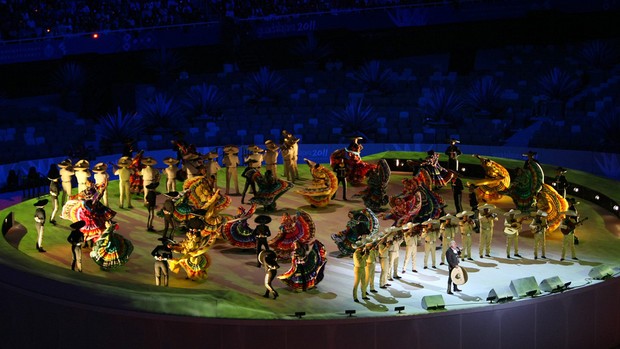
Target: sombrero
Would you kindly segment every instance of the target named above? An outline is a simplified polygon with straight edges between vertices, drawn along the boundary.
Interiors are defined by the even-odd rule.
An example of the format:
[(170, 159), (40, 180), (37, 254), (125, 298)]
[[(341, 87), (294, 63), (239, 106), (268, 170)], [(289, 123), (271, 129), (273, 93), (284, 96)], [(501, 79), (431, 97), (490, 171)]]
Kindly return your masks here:
[(141, 160), (141, 163), (146, 166), (153, 166), (157, 164), (157, 162), (154, 158), (150, 157), (146, 157)]
[(263, 265), (270, 265), (274, 264), (275, 261), (276, 263), (276, 253), (272, 250), (263, 250), (258, 254), (257, 258), (259, 262)]
[(238, 153), (239, 151), (239, 150), (238, 146), (234, 145), (228, 145), (224, 147), (223, 150), (224, 153)]
[(564, 168), (560, 166), (556, 168), (556, 172), (557, 171), (561, 173), (566, 173), (567, 171), (568, 170)]
[(99, 173), (106, 172), (108, 168), (107, 164), (100, 162), (101, 163), (97, 163), (93, 168), (93, 171)]
[(434, 219), (430, 218), (429, 219), (421, 223), (422, 224), (426, 225), (431, 224), (438, 224), (439, 222), (439, 220)]
[(259, 215), (255, 218), (254, 222), (258, 224), (267, 224), (271, 222), (271, 217), (267, 215)]
[(459, 143), (461, 142), (457, 139), (451, 138), (449, 142), (450, 143)]
[(572, 210), (567, 210), (569, 211), (567, 211), (561, 213), (567, 216), (576, 217), (577, 217), (577, 213), (576, 212)]
[(79, 220), (81, 221), (77, 221), (71, 224), (69, 227), (76, 230), (79, 229), (80, 229), (86, 225), (86, 222), (83, 220)]
[(152, 190), (157, 189), (158, 185), (159, 187), (159, 182), (153, 182), (149, 184), (146, 187), (146, 189)]
[(118, 160), (117, 165), (117, 166), (122, 168), (123, 167), (128, 167), (131, 163), (131, 159), (128, 157), (122, 157)]
[(179, 192), (175, 191), (170, 191), (172, 192), (164, 193), (163, 195), (170, 198), (177, 198), (179, 196)]
[(455, 217), (451, 215), (452, 214), (449, 214), (449, 213), (439, 218), (440, 221), (444, 221), (449, 220)]
[(256, 145), (250, 145), (249, 147), (248, 145), (248, 150), (255, 153), (264, 152), (264, 150)]
[(39, 200), (33, 204), (36, 207), (42, 207), (46, 205), (49, 201), (48, 199), (41, 199)]
[(195, 160), (200, 158), (198, 154), (192, 153), (191, 153), (184, 155), (183, 158), (185, 160), (192, 161), (190, 160)]
[(268, 140), (264, 142), (268, 150), (274, 151), (279, 149), (279, 146), (272, 141), (272, 140)]
[(529, 156), (533, 156), (537, 155), (537, 152), (531, 151), (531, 150), (526, 153), (523, 153), (522, 156), (529, 157)]
[(172, 244), (173, 245), (177, 243), (173, 240), (169, 238), (165, 237), (159, 237), (161, 238), (156, 239), (163, 242), (162, 243), (168, 244)]
[(485, 203), (485, 204), (479, 207), (479, 209), (483, 209), (481, 210), (488, 209), (492, 209), (496, 208), (496, 206), (491, 204)]
[(168, 165), (175, 165), (179, 163), (179, 160), (175, 158), (170, 157), (166, 157), (165, 159), (164, 157), (163, 163), (167, 164)]
[(71, 167), (72, 166), (72, 162), (71, 159), (66, 159), (57, 164), (58, 167), (63, 168)]
[(461, 285), (465, 284), (468, 280), (468, 274), (466, 270), (461, 267), (457, 267), (452, 269), (451, 276), (452, 282), (457, 285)]
[(538, 210), (535, 214), (539, 216), (545, 217), (548, 216), (548, 213), (544, 211), (540, 210)]
[(74, 166), (74, 169), (88, 169), (90, 168), (90, 164), (88, 160), (82, 159), (83, 160), (79, 160)]
[(504, 216), (510, 216), (511, 214), (514, 215), (521, 214), (521, 211), (519, 210), (514, 209), (510, 209), (509, 211), (504, 213)]
[(457, 218), (462, 218), (464, 216), (471, 216), (475, 214), (473, 211), (469, 211), (465, 210), (466, 211), (463, 211), (457, 214), (456, 215)]
[(215, 152), (212, 151), (207, 154), (207, 158), (210, 159), (214, 159), (218, 157), (219, 155), (216, 150)]
[(193, 217), (187, 221), (187, 227), (190, 229), (197, 229), (199, 230), (204, 228), (205, 224), (205, 222), (201, 219), (197, 217)]

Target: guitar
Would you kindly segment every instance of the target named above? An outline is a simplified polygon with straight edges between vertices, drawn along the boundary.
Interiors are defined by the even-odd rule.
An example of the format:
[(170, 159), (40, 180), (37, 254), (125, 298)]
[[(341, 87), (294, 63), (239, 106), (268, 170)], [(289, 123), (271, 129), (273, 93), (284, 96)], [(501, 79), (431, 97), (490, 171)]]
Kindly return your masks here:
[(574, 231), (576, 227), (580, 225), (584, 222), (588, 220), (588, 217), (585, 218), (575, 223), (570, 222), (570, 221), (565, 224), (561, 225), (560, 228), (561, 232), (565, 235), (567, 235)]

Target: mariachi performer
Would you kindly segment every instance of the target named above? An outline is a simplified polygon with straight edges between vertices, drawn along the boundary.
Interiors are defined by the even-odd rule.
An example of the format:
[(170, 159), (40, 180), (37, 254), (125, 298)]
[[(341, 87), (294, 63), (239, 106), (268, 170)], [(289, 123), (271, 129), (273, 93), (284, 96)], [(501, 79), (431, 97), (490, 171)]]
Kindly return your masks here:
[[(161, 244), (155, 247), (151, 254), (154, 258), (154, 264), (155, 282), (156, 286), (164, 285), (162, 286), (168, 287), (169, 281), (169, 270), (168, 261), (172, 259), (172, 248), (175, 244), (173, 240), (165, 238), (159, 238), (158, 240), (162, 242)], [(161, 281), (163, 276), (163, 282)]]
[(240, 194), (238, 182), (238, 175), (237, 168), (240, 162), (238, 154), (240, 149), (234, 145), (228, 145), (223, 148), (223, 164), (226, 168), (226, 195), (231, 195), (230, 192), (231, 179), (234, 184), (235, 196)]
[(132, 242), (116, 232), (119, 228), (118, 223), (111, 221), (106, 221), (105, 225), (106, 229), (97, 241), (90, 254), (90, 257), (100, 266), (102, 270), (109, 270), (126, 264), (134, 248)]
[(148, 211), (147, 222), (147, 231), (154, 232), (155, 230), (153, 226), (153, 220), (155, 215), (156, 201), (159, 194), (156, 190), (159, 185), (159, 182), (151, 182), (145, 187), (145, 191), (146, 195), (145, 194), (146, 206)]
[[(174, 241), (174, 233), (176, 226), (174, 215), (175, 209), (175, 202), (179, 197), (179, 192), (173, 191), (163, 194), (166, 198), (163, 204), (162, 210), (157, 213), (158, 216), (163, 217), (164, 221), (164, 228), (162, 238), (163, 239), (167, 238)], [(169, 229), (170, 233), (168, 234)]]
[(59, 209), (59, 204), (60, 186), (59, 182), (60, 178), (60, 174), (56, 166), (52, 164), (48, 173), (48, 180), (50, 180), (49, 191), (51, 200), (53, 204), (52, 212), (50, 216), (50, 220), (49, 220), (52, 225), (56, 225), (56, 221), (55, 218), (57, 213)]
[(89, 242), (91, 243), (100, 237), (106, 228), (106, 221), (110, 220), (116, 215), (115, 211), (102, 204), (99, 199), (102, 192), (106, 189), (105, 186), (98, 187), (92, 182), (88, 180), (87, 189), (71, 197), (62, 208), (61, 218), (76, 222), (82, 220), (86, 222), (85, 226), (81, 228), (85, 241), (85, 247)]
[(272, 140), (268, 140), (264, 142), (266, 147), (266, 151), (264, 155), (265, 166), (266, 170), (270, 170), (273, 174), (275, 178), (278, 178), (277, 170), (277, 166), (279, 151), (280, 147)]
[(524, 217), (518, 217), (521, 213), (521, 211), (515, 209), (511, 209), (503, 215), (506, 216), (504, 223), (504, 232), (506, 236), (506, 248), (507, 258), (511, 258), (510, 253), (511, 245), (514, 245), (514, 256), (521, 258), (521, 256), (518, 251), (518, 242), (519, 234), (522, 228), (522, 224)]
[(460, 142), (459, 140), (453, 138), (450, 140), (450, 144), (446, 149), (445, 153), (448, 157), (448, 169), (454, 171), (458, 173), (459, 167), (458, 157), (463, 153), (461, 151), (457, 144), (461, 143)]
[(36, 208), (34, 216), (35, 228), (37, 233), (37, 237), (36, 248), (39, 252), (47, 252), (42, 246), (44, 231), (44, 227), (46, 219), (46, 214), (44, 208), (44, 206), (48, 203), (48, 199), (43, 199), (33, 203)]
[(127, 157), (121, 157), (117, 163), (114, 173), (116, 175), (119, 177), (119, 197), (120, 201), (119, 206), (120, 208), (124, 208), (126, 203), (128, 208), (134, 208), (131, 204), (131, 195), (132, 197), (130, 182), (132, 171), (129, 166), (131, 165), (131, 159)]
[(257, 192), (254, 177), (255, 173), (260, 175), (260, 170), (262, 165), (263, 159), (264, 150), (256, 145), (251, 145), (247, 148), (251, 153), (243, 159), (246, 166), (242, 174), (245, 179), (245, 183), (242, 195), (242, 204), (244, 204), (245, 196), (250, 186), (252, 190), (252, 194), (256, 195)]
[(67, 199), (72, 195), (72, 177), (74, 176), (74, 172), (71, 160), (69, 159), (65, 159), (56, 165), (60, 168), (59, 173), (61, 178), (63, 194), (62, 193), (61, 205), (65, 204)]
[(446, 252), (446, 258), (448, 265), (448, 281), (447, 294), (453, 294), (453, 292), (461, 292), (457, 285), (457, 280), (453, 280), (453, 270), (457, 268), (461, 268), (459, 265), (459, 256), (461, 252), (454, 240), (450, 241), (450, 248)]
[(561, 166), (556, 168), (556, 175), (552, 183), (558, 193), (564, 198), (566, 198), (567, 191), (569, 184), (564, 174), (568, 171)]
[(459, 225), (459, 231), (461, 235), (463, 246), (464, 253), (462, 257), (464, 259), (473, 260), (471, 253), (472, 240), (472, 236), (474, 233), (474, 229), (476, 224), (473, 219), (476, 214), (472, 211), (464, 211), (455, 215), (459, 220), (458, 227)]
[(107, 164), (101, 162), (96, 164), (93, 168), (95, 184), (98, 186), (105, 186), (107, 190), (103, 190), (100, 199), (102, 203), (106, 206), (108, 206), (108, 195), (107, 184), (109, 180), (109, 175), (107, 172), (108, 168)]
[(266, 290), (263, 297), (268, 298), (272, 293), (274, 301), (279, 295), (277, 291), (273, 288), (272, 283), (273, 280), (276, 276), (277, 270), (280, 266), (277, 262), (277, 257), (274, 251), (268, 250), (262, 250), (258, 256), (259, 265), (263, 265), (265, 269), (265, 276), (264, 283)]
[(205, 165), (206, 172), (206, 176), (212, 179), (213, 187), (214, 190), (217, 189), (217, 175), (221, 167), (217, 159), (219, 155), (218, 154), (217, 150), (207, 153), (207, 161)]
[(140, 172), (140, 176), (142, 177), (142, 182), (143, 188), (142, 188), (144, 195), (144, 203), (148, 205), (147, 198), (148, 194), (150, 190), (154, 190), (157, 188), (149, 189), (148, 187), (151, 183), (155, 183), (155, 182), (159, 183), (160, 174), (158, 170), (153, 166), (157, 164), (157, 162), (153, 157), (143, 157), (140, 164), (144, 166), (143, 167)]
[(84, 235), (80, 229), (86, 225), (85, 221), (81, 220), (71, 224), (70, 227), (72, 230), (67, 238), (67, 242), (71, 243), (72, 251), (72, 259), (71, 270), (75, 271), (82, 272), (82, 246), (84, 242)]
[(316, 239), (308, 245), (311, 247), (307, 253), (307, 245), (298, 240), (292, 245), (291, 266), (289, 270), (278, 277), (283, 282), (296, 292), (306, 291), (315, 288), (323, 278), (324, 274), (324, 269), (326, 262), (326, 253), (324, 245)]
[[(255, 218), (254, 222), (258, 224), (254, 229), (252, 233), (255, 239), (256, 243), (256, 251), (257, 259), (263, 247), (267, 250), (269, 250), (269, 246), (268, 243), (267, 238), (271, 236), (270, 228), (266, 225), (271, 222), (271, 217), (266, 215), (260, 215)], [(260, 261), (257, 265), (257, 267), (261, 267)]]
[(529, 226), (534, 236), (534, 259), (538, 259), (538, 252), (540, 247), (541, 253), (541, 258), (546, 260), (546, 234), (548, 226), (546, 218), (548, 214), (542, 210), (538, 210), (535, 214), (535, 216)]
[(73, 167), (74, 171), (74, 175), (76, 178), (78, 186), (78, 192), (84, 191), (87, 187), (87, 182), (91, 176), (90, 165), (89, 161), (82, 159), (77, 162)]
[(166, 182), (166, 192), (177, 192), (176, 183), (177, 174), (178, 170), (177, 165), (180, 161), (176, 159), (171, 157), (166, 157), (163, 161), (167, 166), (164, 170), (167, 179)]
[(560, 261), (563, 261), (565, 258), (567, 250), (571, 249), (570, 250), (571, 256), (573, 260), (579, 260), (576, 256), (575, 241), (574, 236), (577, 226), (583, 223), (587, 218), (580, 220), (576, 212), (570, 210), (562, 213), (566, 216), (560, 227), (561, 232), (564, 235), (563, 240), (561, 257)]

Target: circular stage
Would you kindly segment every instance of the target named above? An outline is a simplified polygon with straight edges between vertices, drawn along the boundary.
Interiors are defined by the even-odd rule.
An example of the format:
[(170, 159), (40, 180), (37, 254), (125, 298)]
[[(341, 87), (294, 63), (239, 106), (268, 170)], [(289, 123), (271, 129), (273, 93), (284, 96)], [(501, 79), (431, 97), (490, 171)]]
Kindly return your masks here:
[[(349, 187), (349, 201), (343, 201), (341, 191), (326, 208), (312, 208), (293, 188), (277, 201), (277, 211), (266, 213), (272, 217), (270, 228), (273, 236), (277, 232), (282, 214), (304, 210), (310, 214), (316, 226), (316, 238), (326, 246), (327, 255), (324, 278), (316, 288), (303, 292), (293, 292), (276, 278), (273, 284), (281, 296), (276, 300), (263, 298), (264, 269), (256, 267), (255, 251), (236, 248), (220, 240), (209, 251), (212, 261), (206, 281), (190, 281), (183, 272), (171, 275), (169, 288), (155, 286), (151, 252), (159, 243), (164, 220), (155, 217), (156, 232), (146, 232), (147, 211), (140, 197), (134, 197), (133, 209), (119, 209), (117, 185), (115, 181), (110, 183), (110, 207), (116, 211), (121, 234), (133, 242), (135, 248), (127, 264), (115, 270), (103, 271), (88, 256), (89, 249), (84, 250), (83, 273), (71, 272), (71, 248), (66, 240), (71, 222), (59, 218), (56, 227), (46, 223), (44, 242), (46, 253), (39, 253), (35, 248), (33, 199), (1, 211), (2, 217), (13, 211), (15, 224), (0, 243), (0, 268), (4, 276), (0, 286), (12, 296), (0, 309), (18, 319), (23, 314), (42, 312), (67, 321), (75, 317), (74, 326), (88, 332), (88, 325), (123, 324), (118, 338), (148, 338), (147, 343), (169, 342), (186, 334), (192, 343), (210, 336), (183, 332), (206, 327), (217, 333), (211, 340), (226, 348), (231, 343), (251, 343), (255, 336), (289, 347), (311, 347), (309, 343), (292, 345), (297, 332), (310, 340), (314, 328), (327, 337), (321, 340), (331, 347), (341, 332), (344, 337), (357, 333), (351, 326), (372, 331), (373, 344), (361, 341), (362, 347), (384, 347), (375, 339), (381, 337), (376, 331), (384, 325), (406, 330), (423, 319), (430, 323), (441, 317), (453, 318), (498, 311), (512, 311), (532, 303), (535, 307), (572, 295), (579, 298), (590, 288), (601, 289), (608, 282), (618, 289), (616, 278), (607, 281), (595, 280), (596, 272), (617, 274), (620, 260), (620, 225), (617, 217), (582, 198), (578, 207), (581, 216), (590, 218), (578, 231), (577, 260), (560, 260), (562, 234), (558, 231), (547, 233), (547, 259), (533, 259), (533, 238), (526, 225), (519, 238), (519, 252), (523, 258), (506, 258), (506, 239), (502, 231), (503, 217), (496, 223), (490, 257), (478, 258), (479, 237), (474, 235), (472, 249), (474, 260), (460, 262), (469, 274), (468, 282), (452, 295), (446, 294), (447, 266), (440, 265), (441, 250), (436, 251), (436, 269), (429, 260), (428, 269), (424, 269), (424, 246), (418, 246), (417, 273), (413, 273), (409, 264), (401, 274), (405, 247), (400, 250), (399, 272), (401, 279), (392, 281), (387, 289), (378, 288), (379, 264), (375, 281), (378, 293), (369, 293), (370, 300), (353, 301), (353, 260), (349, 257), (342, 257), (330, 235), (345, 228), (348, 211), (364, 208), (362, 199), (351, 197), (363, 187)], [(533, 281), (534, 286), (553, 280), (571, 284), (562, 292), (542, 292), (533, 296), (514, 296), (511, 301), (500, 304), (486, 300), (493, 291), (500, 298), (522, 279)], [(401, 180), (410, 174), (393, 171), (389, 187), (389, 195), (401, 192)], [(447, 203), (446, 212), (455, 213), (449, 186), (438, 191)], [(59, 330), (41, 330), (54, 345), (63, 341)], [(311, 178), (306, 165), (300, 165), (301, 177), (296, 186), (308, 185)], [(493, 203), (503, 212), (515, 206), (508, 197)], [(240, 196), (232, 196), (232, 203), (223, 213), (233, 215), (240, 204)], [(276, 339), (281, 333), (261, 334), (260, 328), (269, 329), (286, 328), (289, 332), (282, 338)], [(65, 326), (35, 317), (34, 323), (47, 328)], [(15, 331), (29, 321), (17, 320), (7, 328)], [(420, 333), (416, 333), (417, 343), (433, 344)], [(160, 324), (151, 338), (151, 329), (136, 324)], [(288, 270), (289, 262), (282, 262), (279, 274)], [(382, 229), (390, 226), (392, 221), (380, 220)], [(159, 331), (182, 331), (167, 336)], [(460, 343), (468, 343), (463, 334), (459, 334)], [(160, 208), (165, 196), (160, 195), (157, 202)], [(93, 327), (91, 335), (98, 336), (99, 329)], [(23, 303), (31, 304), (32, 308), (24, 309)], [(145, 333), (128, 333), (129, 329)], [(469, 208), (464, 197), (463, 208)], [(42, 338), (29, 338), (33, 343)], [(223, 187), (223, 175), (218, 186)], [(45, 208), (49, 217), (51, 207)], [(619, 308), (618, 301), (611, 308)]]

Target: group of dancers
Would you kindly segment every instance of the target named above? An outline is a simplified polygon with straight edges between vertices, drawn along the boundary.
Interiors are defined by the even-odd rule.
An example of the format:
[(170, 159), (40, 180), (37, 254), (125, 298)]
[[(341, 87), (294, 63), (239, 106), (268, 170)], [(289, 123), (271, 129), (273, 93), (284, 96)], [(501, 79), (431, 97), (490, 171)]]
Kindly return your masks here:
[[(456, 268), (452, 254), (455, 250), (457, 235), (461, 236), (462, 251), (458, 249), (461, 260), (473, 260), (471, 249), (473, 236), (479, 235), (479, 258), (490, 257), (495, 224), (503, 213), (507, 258), (520, 257), (517, 238), (527, 223), (535, 239), (534, 259), (546, 258), (545, 235), (558, 228), (565, 234), (562, 261), (567, 250), (575, 260), (574, 231), (581, 222), (575, 207), (552, 187), (542, 182), (544, 175), (532, 152), (523, 155), (527, 157), (524, 167), (509, 171), (495, 161), (476, 155), (486, 173), (485, 179), (470, 181), (465, 187), (459, 175), (458, 157), (462, 155), (457, 140), (451, 140), (447, 151), (448, 169), (439, 164), (440, 154), (430, 149), (425, 159), (408, 161), (413, 175), (402, 180), (402, 191), (396, 195), (387, 196), (391, 171), (385, 159), (371, 164), (361, 159), (361, 138), (355, 137), (348, 146), (331, 153), (329, 168), (304, 158), (312, 176), (311, 184), (295, 190), (320, 214), (320, 209), (329, 205), (342, 185), (343, 200), (347, 200), (347, 186), (366, 186), (354, 196), (362, 198), (365, 207), (349, 212), (346, 229), (330, 235), (342, 256), (352, 256), (355, 272), (353, 300), (358, 301), (357, 292), (361, 285), (363, 299), (367, 299), (367, 292), (377, 292), (374, 285), (376, 263), (380, 265), (379, 288), (386, 288), (408, 270), (417, 274), (416, 259), (418, 244), (424, 244), (424, 269), (436, 267), (436, 242), (441, 241), (441, 266), (448, 262), (450, 270)], [(163, 162), (169, 167), (156, 169), (157, 161), (140, 151), (136, 155), (124, 154), (112, 168), (119, 181), (119, 208), (132, 209), (132, 195), (141, 194), (148, 212), (146, 231), (155, 231), (153, 223), (155, 215), (163, 218), (165, 226), (152, 253), (156, 285), (168, 286), (169, 272), (184, 270), (188, 279), (196, 280), (205, 279), (212, 261), (208, 250), (219, 241), (241, 249), (255, 249), (257, 266), (265, 269), (265, 297), (279, 297), (272, 283), (276, 276), (294, 291), (313, 289), (323, 278), (327, 259), (325, 245), (314, 237), (316, 228), (310, 214), (300, 209), (293, 216), (285, 212), (273, 237), (268, 226), (278, 198), (295, 186), (294, 181), (299, 178), (296, 155), (299, 139), (284, 130), (279, 145), (272, 140), (265, 141), (265, 149), (252, 144), (243, 158), (245, 185), (243, 192), (239, 191), (237, 176), (240, 148), (235, 145), (224, 146), (222, 163), (226, 170), (225, 194), (217, 186), (217, 174), (220, 169), (217, 150), (202, 155), (192, 146), (180, 141), (172, 141), (178, 151), (177, 157), (166, 157)], [(56, 213), (61, 206), (60, 217), (71, 221), (71, 232), (66, 240), (72, 245), (72, 270), (81, 271), (81, 247), (91, 245), (90, 257), (104, 270), (125, 265), (133, 250), (133, 244), (119, 233), (120, 226), (114, 219), (116, 212), (109, 207), (107, 188), (110, 175), (107, 164), (98, 163), (91, 169), (87, 160), (80, 160), (74, 166), (69, 159), (49, 168), (50, 198), (55, 205), (49, 222), (55, 224)], [(36, 202), (35, 223), (38, 234), (37, 249), (42, 252), (43, 225), (46, 221), (44, 208), (48, 199)], [(243, 205), (249, 189), (253, 195), (249, 208), (239, 206), (235, 215), (222, 213), (232, 202), (230, 195), (241, 195)], [(449, 184), (453, 187), (455, 214), (449, 213), (439, 190)], [(516, 207), (504, 213), (491, 203), (505, 194), (511, 197)], [(156, 211), (162, 173), (166, 176), (164, 202), (161, 209)], [(471, 210), (461, 210), (461, 192), (467, 186)], [(279, 154), (284, 154), (284, 174), (280, 177), (275, 166)], [(279, 261), (290, 260), (290, 269), (278, 276)], [(393, 220), (391, 227), (381, 231), (379, 219)], [(73, 175), (78, 183), (78, 194), (71, 195)], [(405, 245), (404, 264), (399, 264), (400, 248)], [(250, 225), (259, 205), (264, 213), (254, 217), (255, 228)], [(180, 232), (186, 233), (181, 241), (176, 240)], [(561, 178), (556, 180), (558, 186), (566, 184)], [(558, 168), (559, 176), (566, 170)], [(177, 185), (177, 180), (182, 181), (181, 189)]]

